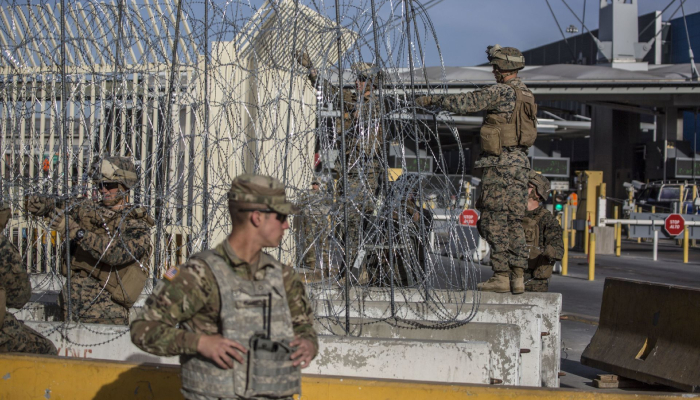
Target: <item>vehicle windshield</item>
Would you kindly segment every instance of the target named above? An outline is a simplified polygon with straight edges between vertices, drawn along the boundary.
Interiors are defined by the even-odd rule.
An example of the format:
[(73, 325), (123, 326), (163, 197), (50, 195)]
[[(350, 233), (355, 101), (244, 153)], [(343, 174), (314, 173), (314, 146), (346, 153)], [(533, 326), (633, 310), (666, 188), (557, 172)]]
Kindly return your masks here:
[(680, 186), (676, 185), (664, 185), (661, 190), (661, 194), (658, 201), (678, 201), (680, 198)]

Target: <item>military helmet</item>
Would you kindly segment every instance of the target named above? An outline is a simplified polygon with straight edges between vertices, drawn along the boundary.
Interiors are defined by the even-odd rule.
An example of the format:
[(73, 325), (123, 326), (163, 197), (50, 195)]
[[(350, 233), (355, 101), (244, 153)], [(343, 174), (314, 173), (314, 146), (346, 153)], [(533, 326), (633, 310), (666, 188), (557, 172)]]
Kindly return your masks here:
[(352, 64), (351, 69), (355, 74), (358, 80), (363, 81), (381, 79), (383, 75), (380, 69), (374, 64), (363, 62), (360, 62)]
[(550, 183), (548, 179), (542, 175), (532, 170), (531, 170), (528, 177), (529, 181), (528, 183), (534, 187), (537, 195), (542, 198), (543, 202), (546, 199), (550, 190)]
[(93, 162), (91, 169), (91, 173), (93, 181), (98, 183), (117, 182), (129, 189), (136, 185), (138, 180), (134, 163), (128, 157), (104, 157)]
[(513, 47), (502, 47), (497, 44), (492, 46), (488, 46), (486, 52), (489, 60), (489, 64), (498, 66), (502, 70), (508, 71), (509, 70), (519, 70), (525, 67), (525, 58), (519, 50)]
[(283, 214), (294, 214), (300, 211), (298, 207), (287, 199), (284, 185), (277, 179), (269, 176), (250, 174), (244, 174), (236, 177), (233, 181), (230, 189), (227, 195), (229, 203), (251, 203), (265, 205), (274, 211)]

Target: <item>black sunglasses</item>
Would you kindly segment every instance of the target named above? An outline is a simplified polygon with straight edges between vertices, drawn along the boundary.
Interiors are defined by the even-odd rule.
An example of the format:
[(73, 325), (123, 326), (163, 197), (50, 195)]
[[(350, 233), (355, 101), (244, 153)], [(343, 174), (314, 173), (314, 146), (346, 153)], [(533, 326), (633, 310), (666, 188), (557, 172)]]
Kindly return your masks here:
[(119, 188), (119, 183), (117, 182), (101, 182), (100, 184), (99, 182), (99, 187), (102, 188), (109, 190), (115, 189)]
[(272, 213), (276, 214), (276, 219), (281, 222), (279, 223), (284, 223), (287, 219), (288, 215), (286, 214), (280, 213), (270, 209), (238, 209), (238, 211), (243, 212), (252, 212), (257, 211), (261, 213), (271, 214)]

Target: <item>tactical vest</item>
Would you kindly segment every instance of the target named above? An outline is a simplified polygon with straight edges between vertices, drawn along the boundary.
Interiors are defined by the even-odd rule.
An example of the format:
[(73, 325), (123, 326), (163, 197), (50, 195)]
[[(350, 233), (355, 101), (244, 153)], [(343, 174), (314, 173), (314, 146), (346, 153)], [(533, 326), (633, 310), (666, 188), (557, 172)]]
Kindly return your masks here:
[(301, 368), (293, 366), (290, 357), (293, 350), (289, 345), (293, 338), (292, 322), (283, 281), (282, 264), (263, 252), (261, 263), (273, 266), (267, 269), (265, 279), (257, 281), (244, 280), (235, 274), (225, 259), (211, 249), (191, 256), (205, 262), (211, 270), (219, 287), (221, 302), (220, 318), (222, 335), (243, 345), (248, 351), (243, 357), (245, 361), (242, 365), (235, 360), (233, 369), (222, 369), (210, 360), (198, 355), (182, 355), (180, 359), (182, 366), (181, 372), (183, 389), (206, 396), (221, 398), (248, 398), (260, 396), (271, 398), (288, 398), (301, 393)]
[(523, 217), (522, 224), (524, 229), (526, 242), (529, 250), (528, 269), (533, 270), (532, 274), (535, 279), (547, 279), (551, 277), (553, 270), (553, 265), (547, 257), (542, 254), (539, 223), (543, 214), (538, 214), (535, 218)]
[[(100, 262), (88, 252), (77, 245), (73, 247), (71, 269), (79, 272), (86, 273), (99, 281), (101, 285), (110, 293), (113, 301), (128, 308), (132, 307), (143, 289), (148, 276), (151, 249), (147, 249), (143, 256), (138, 260), (134, 260), (125, 266), (114, 266)], [(103, 234), (108, 232), (114, 236), (117, 232), (120, 224), (129, 219), (143, 219), (148, 226), (153, 226), (154, 222), (144, 208), (134, 208), (125, 216), (118, 212), (112, 211), (106, 208), (98, 208), (86, 207), (78, 210), (81, 229), (95, 233)], [(65, 264), (62, 264), (62, 274), (67, 275)], [(114, 245), (118, 244), (116, 237)]]
[(531, 218), (527, 217), (523, 217), (522, 223), (525, 235), (525, 239), (529, 250), (530, 250), (529, 257), (530, 260), (536, 259), (542, 253), (539, 251), (540, 241), (539, 232), (538, 219)]
[(529, 147), (533, 145), (537, 136), (537, 120), (536, 116), (537, 110), (533, 95), (530, 91), (526, 91), (512, 85), (509, 86), (514, 89), (516, 96), (515, 106), (513, 112), (509, 121), (497, 114), (491, 114), (487, 115), (481, 128), (480, 133), (482, 150), (487, 153), (498, 156), (501, 154), (503, 147), (509, 147), (520, 146)]

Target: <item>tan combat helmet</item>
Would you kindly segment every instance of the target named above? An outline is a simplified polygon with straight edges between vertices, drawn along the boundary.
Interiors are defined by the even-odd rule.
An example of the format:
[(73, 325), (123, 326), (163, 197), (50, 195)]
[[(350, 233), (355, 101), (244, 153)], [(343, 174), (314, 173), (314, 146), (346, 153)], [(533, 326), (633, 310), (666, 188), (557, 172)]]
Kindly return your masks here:
[(352, 64), (351, 69), (355, 74), (357, 80), (364, 81), (371, 80), (375, 82), (383, 78), (383, 75), (380, 69), (374, 64), (363, 62), (360, 62)]
[(538, 173), (533, 170), (531, 170), (528, 177), (529, 179), (529, 184), (533, 186), (536, 193), (542, 200), (540, 201), (545, 201), (548, 196), (550, 189), (550, 183), (548, 179), (542, 175)]
[(486, 51), (490, 65), (495, 65), (500, 69), (504, 71), (517, 70), (524, 68), (525, 64), (525, 58), (519, 50), (513, 47), (502, 47), (497, 44), (492, 46), (488, 46)]
[(91, 168), (92, 178), (94, 182), (99, 183), (115, 182), (119, 183), (128, 189), (134, 187), (138, 181), (138, 177), (136, 173), (136, 169), (132, 161), (126, 157), (105, 157), (94, 162)]

